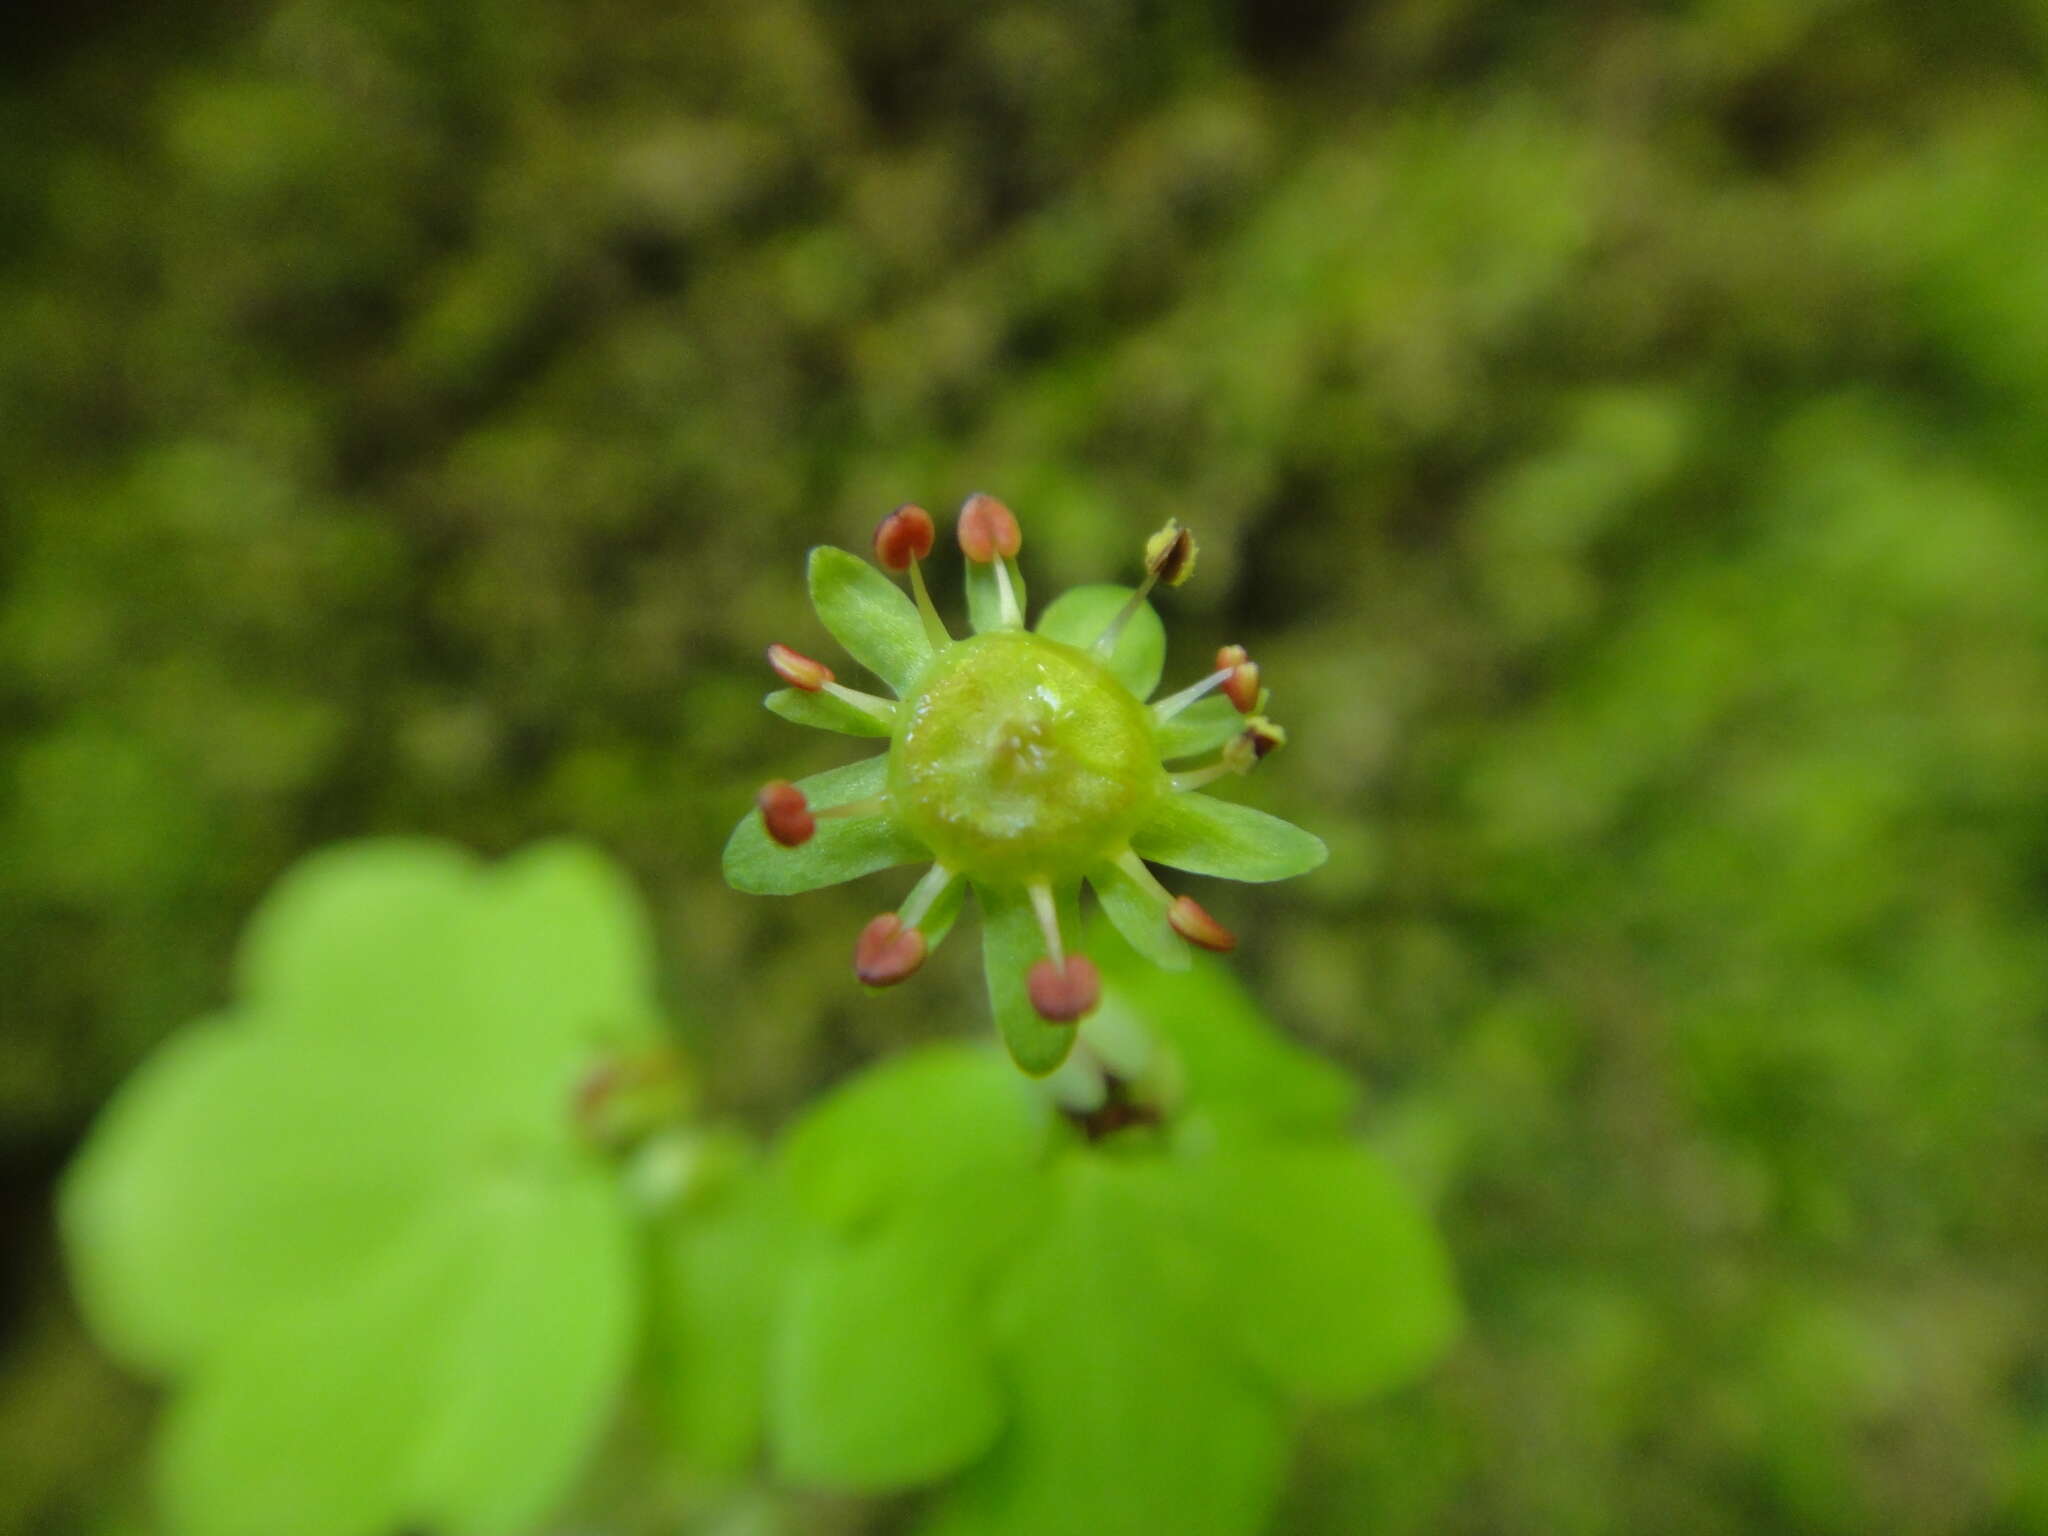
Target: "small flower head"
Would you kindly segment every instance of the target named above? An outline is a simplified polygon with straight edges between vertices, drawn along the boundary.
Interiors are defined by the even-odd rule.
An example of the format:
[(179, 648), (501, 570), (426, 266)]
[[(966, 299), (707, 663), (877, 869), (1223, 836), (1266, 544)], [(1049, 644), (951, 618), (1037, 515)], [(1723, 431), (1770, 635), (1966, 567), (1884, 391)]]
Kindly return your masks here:
[(803, 781), (767, 785), (726, 846), (727, 878), (740, 890), (788, 895), (900, 864), (928, 866), (900, 907), (871, 920), (854, 946), (854, 973), (869, 986), (891, 986), (913, 975), (951, 927), (970, 886), (982, 910), (984, 957), (993, 1012), (1019, 1065), (1038, 1075), (1057, 1067), (1101, 991), (1096, 965), (1076, 949), (1080, 889), (1092, 887), (1109, 921), (1133, 947), (1166, 967), (1186, 966), (1191, 946), (1228, 951), (1237, 940), (1193, 900), (1162, 887), (1152, 865), (1241, 880), (1268, 881), (1310, 871), (1326, 857), (1321, 841), (1281, 820), (1200, 791), (1219, 778), (1248, 771), (1285, 736), (1264, 718), (1259, 670), (1240, 647), (1224, 647), (1206, 676), (1156, 701), (1165, 634), (1146, 598), (1156, 585), (1178, 585), (1195, 568), (1195, 539), (1172, 520), (1147, 542), (1139, 587), (1083, 586), (1060, 596), (1027, 629), (1019, 521), (1003, 502), (978, 493), (962, 506), (955, 532), (966, 559), (970, 634), (955, 639), (932, 603), (921, 569), (935, 542), (931, 517), (915, 505), (900, 506), (877, 526), (872, 551), (883, 570), (909, 576), (910, 595), (860, 559), (828, 546), (811, 552), (811, 597), (828, 631), (888, 688), (890, 697), (843, 686), (829, 668), (780, 644), (769, 649), (770, 666), (788, 686), (768, 697), (769, 708), (797, 722), (888, 742), (877, 756)]

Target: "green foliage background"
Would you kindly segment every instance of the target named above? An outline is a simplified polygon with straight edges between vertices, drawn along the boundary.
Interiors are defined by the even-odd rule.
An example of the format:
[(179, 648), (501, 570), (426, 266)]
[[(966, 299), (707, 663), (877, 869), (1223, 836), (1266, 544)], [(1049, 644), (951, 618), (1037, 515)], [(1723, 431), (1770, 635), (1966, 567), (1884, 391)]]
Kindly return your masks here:
[(67, 11), (0, 61), (0, 1516), (0, 1530), (105, 1531), (132, 1506), (142, 1403), (83, 1342), (55, 1274), (48, 1185), (98, 1102), (157, 1037), (221, 999), (231, 936), (261, 890), (304, 848), (373, 831), (430, 831), (498, 852), (556, 830), (598, 839), (639, 875), (712, 1096), (767, 1127), (861, 1061), (982, 1020), (970, 946), (949, 946), (911, 994), (862, 998), (842, 958), (887, 882), (773, 903), (726, 892), (716, 850), (755, 783), (846, 755), (760, 712), (765, 641), (822, 649), (801, 588), (806, 545), (856, 543), (889, 505), (992, 489), (1021, 511), (1037, 588), (1130, 574), (1139, 538), (1171, 512), (1204, 535), (1202, 571), (1166, 601), (1177, 676), (1232, 638), (1260, 654), (1295, 743), (1251, 793), (1331, 841), (1332, 865), (1298, 887), (1199, 894), (1246, 938), (1241, 967), (1287, 1027), (1371, 1086), (1371, 1133), (1438, 1208), (1473, 1319), (1448, 1367), (1396, 1401), (1315, 1422), (1282, 1528), (1307, 1531), (2048, 1531), (2048, 792), (2048, 6), (1776, 0), (1540, 9), (1488, 0), (922, 5), (295, 1), (249, 9), (193, 2)]

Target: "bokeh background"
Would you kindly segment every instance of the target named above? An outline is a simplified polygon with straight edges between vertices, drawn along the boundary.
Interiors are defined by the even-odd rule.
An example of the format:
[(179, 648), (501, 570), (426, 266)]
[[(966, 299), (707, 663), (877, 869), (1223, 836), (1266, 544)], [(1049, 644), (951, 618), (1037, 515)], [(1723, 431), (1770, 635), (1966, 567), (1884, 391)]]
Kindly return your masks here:
[(1332, 864), (1286, 889), (1196, 888), (1246, 938), (1240, 960), (1280, 1022), (1370, 1085), (1370, 1133), (1440, 1214), (1472, 1313), (1463, 1345), (1425, 1386), (1308, 1427), (1281, 1530), (1311, 1532), (2048, 1532), (2048, 5), (1777, 0), (1537, 7), (1492, 0), (916, 4), (479, 0), (98, 1), (15, 22), (0, 79), (0, 1531), (129, 1530), (148, 1399), (94, 1354), (67, 1303), (48, 1224), (50, 1184), (111, 1086), (169, 1029), (221, 1000), (233, 933), (269, 880), (306, 848), (370, 831), (429, 831), (499, 852), (551, 831), (586, 834), (627, 860), (658, 911), (677, 1014), (723, 1107), (767, 1129), (852, 1067), (921, 1037), (983, 1027), (972, 945), (945, 950), (912, 994), (861, 997), (843, 957), (888, 881), (775, 903), (727, 892), (716, 852), (755, 784), (848, 755), (759, 711), (766, 641), (823, 649), (800, 582), (806, 545), (854, 544), (891, 505), (994, 490), (1021, 512), (1035, 590), (1133, 571), (1141, 536), (1173, 513), (1204, 536), (1199, 577), (1164, 601), (1181, 672), (1229, 638), (1259, 653), (1294, 742), (1247, 795), (1326, 833)]

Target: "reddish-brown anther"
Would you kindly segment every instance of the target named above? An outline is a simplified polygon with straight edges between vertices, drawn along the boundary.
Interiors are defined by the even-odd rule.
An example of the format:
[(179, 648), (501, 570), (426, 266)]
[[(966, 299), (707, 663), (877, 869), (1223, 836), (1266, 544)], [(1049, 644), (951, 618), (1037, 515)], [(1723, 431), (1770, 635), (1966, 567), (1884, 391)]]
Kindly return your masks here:
[(957, 534), (961, 549), (968, 559), (979, 564), (989, 564), (999, 557), (1013, 558), (1021, 547), (1021, 530), (1013, 513), (1001, 501), (984, 493), (974, 493), (964, 503), (959, 516)]
[(1235, 949), (1237, 938), (1189, 896), (1176, 897), (1168, 910), (1168, 919), (1172, 928), (1184, 938), (1205, 949), (1221, 953)]
[(1036, 1012), (1049, 1023), (1075, 1023), (1095, 1010), (1100, 996), (1100, 977), (1096, 966), (1084, 955), (1074, 954), (1067, 957), (1063, 971), (1049, 958), (1043, 958), (1033, 965), (1027, 976), (1028, 995)]
[(1255, 759), (1261, 759), (1286, 744), (1287, 734), (1284, 728), (1262, 717), (1256, 716), (1247, 721), (1241, 738), (1249, 743)]
[(794, 848), (807, 842), (815, 833), (815, 820), (802, 791), (788, 781), (774, 780), (763, 786), (757, 795), (757, 805), (766, 831), (775, 842), (785, 847)]
[(877, 563), (890, 572), (902, 573), (914, 562), (929, 556), (935, 540), (935, 528), (930, 516), (922, 507), (904, 503), (879, 522), (874, 536), (873, 551)]
[(1257, 708), (1260, 694), (1260, 667), (1255, 661), (1243, 660), (1234, 665), (1229, 676), (1222, 684), (1222, 691), (1241, 714), (1249, 714)]
[(835, 676), (829, 666), (778, 643), (767, 647), (767, 659), (772, 669), (788, 684), (806, 692), (816, 692), (826, 683), (834, 681)]
[(884, 913), (871, 920), (862, 931), (855, 948), (854, 968), (857, 978), (865, 984), (878, 987), (896, 984), (916, 972), (924, 962), (927, 952), (926, 936), (918, 929), (905, 927), (896, 913)]
[(1248, 652), (1242, 645), (1230, 644), (1222, 647), (1218, 650), (1214, 664), (1216, 670), (1233, 669), (1249, 660)]

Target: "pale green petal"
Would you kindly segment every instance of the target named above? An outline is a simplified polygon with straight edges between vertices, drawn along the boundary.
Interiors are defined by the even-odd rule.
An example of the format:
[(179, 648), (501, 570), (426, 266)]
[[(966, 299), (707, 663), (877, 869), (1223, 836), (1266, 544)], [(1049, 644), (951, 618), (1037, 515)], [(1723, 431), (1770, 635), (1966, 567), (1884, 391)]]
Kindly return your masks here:
[[(1037, 633), (1090, 653), (1096, 642), (1133, 594), (1133, 588), (1108, 584), (1077, 587), (1065, 592), (1046, 609), (1036, 625)], [(1163, 623), (1148, 602), (1133, 615), (1104, 664), (1141, 700), (1148, 699), (1158, 686), (1164, 662), (1166, 641)]]
[(930, 640), (911, 599), (877, 568), (849, 553), (826, 545), (812, 550), (809, 565), (810, 594), (821, 621), (850, 655), (901, 695), (906, 692), (933, 653)]
[(1157, 728), (1157, 740), (1161, 759), (1171, 761), (1207, 753), (1219, 749), (1242, 731), (1245, 718), (1225, 695), (1218, 693), (1200, 699)]
[(1091, 872), (1088, 879), (1109, 921), (1132, 948), (1155, 963), (1170, 969), (1184, 969), (1190, 962), (1189, 945), (1171, 926), (1159, 898), (1124, 869), (1108, 863)]
[(1328, 851), (1320, 839), (1286, 821), (1253, 808), (1200, 793), (1169, 795), (1131, 840), (1134, 851), (1147, 860), (1194, 873), (1251, 882), (1275, 881), (1304, 874), (1324, 864)]
[(770, 711), (796, 724), (859, 737), (882, 738), (891, 734), (890, 723), (831, 694), (791, 688), (785, 688), (768, 694), (763, 701)]
[[(983, 915), (984, 963), (991, 1004), (998, 1028), (1018, 1067), (1036, 1077), (1055, 1070), (1069, 1054), (1076, 1036), (1076, 1026), (1050, 1024), (1039, 1016), (1029, 1000), (1025, 979), (1032, 965), (1047, 954), (1044, 940), (1026, 892), (1020, 887), (992, 887), (975, 885)], [(1078, 938), (1078, 928), (1070, 925), (1068, 935)]]
[[(965, 562), (965, 582), (971, 626), (978, 633), (1018, 627), (1003, 623), (999, 592), (994, 564), (984, 564), (969, 560)], [(1020, 616), (1026, 611), (1026, 589), (1019, 562), (1012, 558), (1007, 565)]]
[[(784, 848), (768, 837), (758, 812), (750, 810), (736, 826), (724, 850), (725, 879), (737, 890), (756, 894), (789, 895), (840, 883), (883, 869), (931, 858), (930, 852), (885, 812), (868, 816), (818, 820), (814, 837), (798, 848)], [(886, 788), (887, 754), (798, 781), (814, 809), (849, 803), (881, 793)]]

